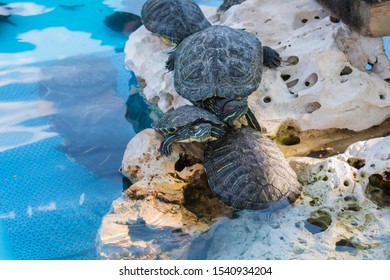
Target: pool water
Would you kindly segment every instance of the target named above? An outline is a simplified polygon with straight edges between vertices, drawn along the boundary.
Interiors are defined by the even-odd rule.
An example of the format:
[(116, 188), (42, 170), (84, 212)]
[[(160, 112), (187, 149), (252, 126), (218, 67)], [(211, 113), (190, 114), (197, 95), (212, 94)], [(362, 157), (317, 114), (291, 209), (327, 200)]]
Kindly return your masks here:
[[(139, 87), (133, 73), (125, 69), (123, 50), (128, 34), (111, 30), (104, 23), (105, 17), (117, 11), (126, 11), (139, 15), (144, 0), (45, 0), (21, 1), (11, 3), (14, 13), (5, 21), (0, 21), (0, 253), (0, 259), (97, 259), (95, 243), (96, 235), (103, 216), (109, 211), (112, 201), (119, 197), (127, 182), (118, 171), (126, 145), (136, 133), (150, 126), (152, 112), (140, 95), (129, 95), (129, 90)], [(199, 0), (199, 4), (217, 6), (223, 1)], [(386, 43), (390, 47), (388, 37)], [(8, 0), (1, 1), (10, 4)]]

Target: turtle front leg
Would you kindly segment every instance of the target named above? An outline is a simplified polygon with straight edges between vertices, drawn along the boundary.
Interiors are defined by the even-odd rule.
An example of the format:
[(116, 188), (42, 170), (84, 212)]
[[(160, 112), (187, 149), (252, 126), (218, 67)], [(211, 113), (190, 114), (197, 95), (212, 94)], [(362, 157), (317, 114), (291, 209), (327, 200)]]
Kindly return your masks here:
[(255, 116), (252, 112), (248, 106), (248, 109), (246, 115), (245, 115), (248, 122), (248, 125), (253, 128), (261, 132), (261, 127), (257, 120)]
[(281, 62), (281, 59), (279, 53), (275, 50), (267, 46), (263, 46), (263, 65), (264, 65), (272, 69), (274, 69), (280, 66)]

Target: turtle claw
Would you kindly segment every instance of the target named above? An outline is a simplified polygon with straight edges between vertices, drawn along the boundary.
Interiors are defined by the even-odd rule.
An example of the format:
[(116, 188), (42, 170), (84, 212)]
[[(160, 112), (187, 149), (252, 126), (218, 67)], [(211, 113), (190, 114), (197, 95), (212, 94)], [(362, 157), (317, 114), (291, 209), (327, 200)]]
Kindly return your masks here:
[(268, 67), (272, 69), (274, 69), (280, 66), (281, 64), (281, 59), (279, 53), (275, 50), (269, 47), (265, 46), (263, 48), (263, 64)]

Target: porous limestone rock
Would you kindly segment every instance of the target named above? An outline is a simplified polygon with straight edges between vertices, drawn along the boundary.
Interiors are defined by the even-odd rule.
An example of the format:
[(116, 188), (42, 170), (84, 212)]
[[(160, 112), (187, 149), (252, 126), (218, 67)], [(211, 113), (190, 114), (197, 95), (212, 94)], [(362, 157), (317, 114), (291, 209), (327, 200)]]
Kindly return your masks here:
[(163, 136), (151, 129), (147, 129), (137, 134), (129, 143), (125, 152), (121, 172), (134, 183), (125, 191), (121, 197), (113, 202), (110, 212), (104, 217), (98, 236), (98, 255), (105, 259), (154, 259), (158, 258), (171, 259), (177, 259), (186, 258), (191, 241), (199, 234), (208, 230), (215, 217), (222, 215), (230, 215), (231, 210), (214, 197), (207, 184), (207, 180), (202, 163), (203, 150), (195, 144), (172, 144), (173, 151), (170, 157), (162, 157), (158, 150)]
[(104, 217), (98, 236), (98, 253), (101, 258), (110, 259), (289, 259), (389, 259), (390, 252), (390, 136), (354, 143), (344, 153), (325, 159), (298, 157), (290, 158), (290, 164), (296, 172), (303, 187), (302, 196), (294, 205), (272, 214), (270, 219), (261, 211), (239, 211), (232, 220), (232, 209), (223, 206), (210, 192), (201, 162), (201, 150), (194, 144), (174, 144), (172, 157), (161, 157), (157, 147), (163, 137), (149, 128), (138, 134), (128, 145), (122, 165), (122, 173), (135, 182), (112, 205), (110, 212)]
[[(266, 132), (275, 136), (282, 122), (292, 119), (301, 130), (336, 128), (346, 128), (358, 131), (380, 124), (390, 116), (390, 63), (385, 53), (382, 39), (363, 37), (352, 31), (343, 22), (337, 22), (314, 0), (248, 0), (239, 5), (234, 5), (213, 24), (220, 24), (243, 29), (256, 35), (263, 43), (277, 50), (282, 58), (282, 65), (275, 70), (265, 69), (260, 87), (249, 98), (249, 105)], [(149, 102), (156, 103), (163, 112), (176, 108), (189, 102), (176, 94), (173, 85), (173, 75), (165, 70), (165, 63), (172, 48), (142, 27), (129, 36), (125, 51), (127, 67), (135, 72), (144, 88), (143, 93)], [(366, 70), (367, 65), (373, 69)]]
[[(390, 136), (383, 138), (379, 138), (355, 143), (348, 148), (345, 153), (322, 160), (309, 158), (291, 158), (290, 163), (296, 171), (300, 180), (303, 184), (303, 196), (299, 203), (292, 207), (273, 214), (271, 221), (267, 223), (252, 212), (242, 211), (239, 218), (222, 222), (214, 229), (212, 235), (202, 235), (199, 240), (193, 242), (205, 243), (202, 239), (209, 239), (207, 243), (209, 247), (206, 257), (210, 259), (388, 259), (390, 255), (390, 205), (389, 201), (390, 159)], [(371, 200), (367, 188), (370, 176), (382, 176), (382, 185), (375, 186), (380, 190), (380, 196), (387, 201), (386, 206), (380, 207)]]

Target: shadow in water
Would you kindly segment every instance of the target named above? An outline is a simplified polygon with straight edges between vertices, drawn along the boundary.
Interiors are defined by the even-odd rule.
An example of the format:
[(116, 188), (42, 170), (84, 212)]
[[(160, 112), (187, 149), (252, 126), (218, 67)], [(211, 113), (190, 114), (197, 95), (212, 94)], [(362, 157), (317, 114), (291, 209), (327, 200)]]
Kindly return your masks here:
[[(130, 123), (126, 121), (125, 116), (126, 107), (123, 100), (116, 95), (118, 71), (109, 57), (101, 57), (90, 55), (67, 58), (49, 65), (42, 69), (42, 74), (49, 78), (41, 82), (41, 97), (53, 103), (57, 113), (51, 116), (49, 121), (54, 130), (64, 139), (62, 146), (57, 148), (94, 174), (99, 177), (108, 178), (118, 175), (118, 170), (121, 164), (123, 153), (129, 140), (136, 134)], [(128, 81), (118, 81), (126, 83)]]

